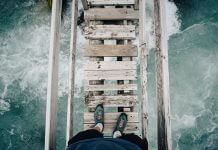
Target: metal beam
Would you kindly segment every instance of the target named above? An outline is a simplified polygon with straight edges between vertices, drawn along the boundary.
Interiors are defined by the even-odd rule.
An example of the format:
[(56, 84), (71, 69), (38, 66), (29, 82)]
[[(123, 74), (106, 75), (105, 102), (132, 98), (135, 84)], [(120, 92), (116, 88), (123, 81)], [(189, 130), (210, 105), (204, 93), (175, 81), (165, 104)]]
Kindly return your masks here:
[(67, 119), (66, 136), (66, 147), (68, 144), (68, 142), (73, 135), (73, 127), (74, 109), (74, 96), (75, 86), (74, 88), (75, 80), (75, 71), (76, 53), (77, 33), (77, 25), (78, 7), (78, 0), (73, 0), (72, 5), (72, 16), (71, 29), (71, 33), (70, 50), (70, 57), (69, 74), (69, 82), (68, 80), (69, 86), (68, 97), (67, 114)]
[(158, 123), (158, 150), (172, 150), (171, 132), (170, 111), (170, 102), (169, 83), (169, 79), (168, 58), (168, 41), (166, 27), (166, 1), (162, 0), (154, 0), (154, 8), (155, 24), (156, 46), (156, 83), (157, 101)]
[(58, 69), (59, 53), (59, 49), (60, 45), (59, 42), (60, 36), (61, 16), (62, 4), (62, 0), (53, 0), (52, 8), (51, 27), (51, 36), (50, 43), (49, 58), (48, 79), (47, 96), (46, 113), (46, 117), (45, 138), (45, 150), (56, 150), (56, 127), (57, 109), (58, 89)]

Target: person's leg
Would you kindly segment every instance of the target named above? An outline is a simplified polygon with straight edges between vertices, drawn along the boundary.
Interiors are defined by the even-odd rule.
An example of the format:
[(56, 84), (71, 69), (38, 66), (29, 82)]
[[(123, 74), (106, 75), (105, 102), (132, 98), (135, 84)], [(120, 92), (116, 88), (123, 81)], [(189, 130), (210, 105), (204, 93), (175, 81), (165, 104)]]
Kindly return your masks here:
[(75, 143), (79, 141), (88, 139), (97, 138), (103, 138), (103, 134), (97, 130), (95, 129), (92, 129), (88, 130), (80, 132), (69, 140), (68, 143), (68, 145)]
[(138, 136), (134, 134), (123, 134), (123, 132), (126, 126), (128, 119), (128, 118), (127, 114), (123, 113), (119, 116), (119, 117), (117, 121), (117, 123), (115, 129), (113, 133), (113, 138), (120, 138), (124, 140), (126, 140), (133, 143), (137, 145), (143, 150), (147, 150), (148, 148), (148, 144), (147, 139), (143, 139), (143, 140)]
[(123, 135), (117, 138), (120, 138), (126, 140), (133, 143), (137, 145), (143, 150), (148, 150), (148, 143), (146, 138), (144, 139), (142, 139), (138, 136), (132, 133), (133, 134), (121, 134)]
[(75, 143), (82, 140), (96, 138), (103, 138), (103, 133), (102, 135), (104, 124), (104, 109), (102, 104), (100, 104), (96, 107), (94, 115), (95, 125), (93, 128), (93, 129), (88, 130), (80, 132), (69, 140), (68, 143), (68, 145)]
[(128, 119), (127, 114), (125, 113), (121, 113), (121, 114), (118, 119), (117, 122), (116, 126), (113, 132), (113, 138), (117, 138), (121, 136), (122, 136), (122, 134), (126, 126)]

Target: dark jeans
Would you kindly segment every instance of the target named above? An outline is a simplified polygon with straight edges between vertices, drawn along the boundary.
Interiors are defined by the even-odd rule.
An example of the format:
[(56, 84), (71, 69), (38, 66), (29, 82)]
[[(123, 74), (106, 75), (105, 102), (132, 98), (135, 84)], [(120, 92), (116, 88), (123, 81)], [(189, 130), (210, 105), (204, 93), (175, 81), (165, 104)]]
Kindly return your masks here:
[[(97, 131), (98, 130), (91, 129), (89, 130), (88, 130), (80, 132), (69, 140), (68, 145), (75, 143), (82, 140), (96, 138), (103, 138), (103, 134)], [(143, 150), (148, 150), (148, 144), (147, 139), (142, 139), (138, 136), (134, 134), (124, 134), (120, 137), (118, 138), (125, 140), (126, 140), (133, 143), (137, 145)]]

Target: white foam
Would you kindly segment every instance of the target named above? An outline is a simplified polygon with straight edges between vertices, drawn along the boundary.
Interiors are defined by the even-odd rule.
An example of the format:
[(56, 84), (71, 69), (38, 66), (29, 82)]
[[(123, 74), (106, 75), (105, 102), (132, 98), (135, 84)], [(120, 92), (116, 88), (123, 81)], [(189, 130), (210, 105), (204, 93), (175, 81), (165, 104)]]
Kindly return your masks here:
[[(33, 19), (33, 21), (26, 26), (22, 25), (22, 19), (17, 23), (17, 27), (12, 30), (7, 32), (7, 37), (0, 37), (0, 41), (5, 44), (1, 47), (3, 50), (0, 56), (0, 76), (5, 84), (10, 85), (15, 80), (21, 79), (20, 82), (21, 87), (24, 89), (29, 86), (33, 87), (38, 93), (36, 93), (46, 100), (46, 96), (48, 69), (48, 56), (49, 52), (50, 30), (50, 13), (46, 7), (46, 5), (42, 4), (35, 7), (30, 14), (25, 14), (28, 15), (33, 14), (32, 17), (38, 17)], [(59, 58), (59, 96), (62, 96), (68, 89), (68, 80), (69, 58), (70, 33), (71, 19), (71, 12), (69, 9), (66, 13), (62, 21), (61, 44), (61, 48)], [(84, 43), (84, 41), (80, 31), (78, 31), (78, 50), (81, 54), (81, 47)], [(80, 73), (79, 77), (81, 77), (81, 69), (83, 69), (79, 66), (76, 73)], [(77, 82), (83, 82), (77, 78), (76, 84), (83, 85)], [(80, 60), (77, 60), (78, 63), (84, 63)], [(5, 89), (7, 90), (7, 86)]]
[(187, 128), (194, 127), (196, 122), (196, 116), (190, 115), (183, 115), (182, 117), (177, 115), (176, 114), (174, 118), (171, 119), (175, 121), (173, 122), (176, 122), (176, 124), (173, 124), (173, 129), (177, 130), (178, 129), (183, 128)]
[(170, 36), (174, 34), (179, 32), (180, 30), (181, 25), (181, 21), (179, 20), (178, 9), (176, 5), (174, 5), (176, 4), (167, 0), (166, 1), (166, 13), (167, 17), (166, 15), (167, 19), (166, 17), (167, 21), (167, 32), (168, 36)]
[(10, 111), (10, 104), (9, 103), (2, 99), (0, 99), (0, 113), (2, 116), (5, 112)]
[[(167, 35), (168, 37), (176, 33), (180, 32), (181, 22), (179, 19), (178, 10), (178, 9), (174, 3), (167, 0), (165, 0), (166, 4), (166, 17)], [(154, 26), (154, 5), (152, 0), (149, 0), (145, 3), (147, 4), (146, 13), (146, 31), (147, 35), (148, 47), (149, 49), (154, 48), (155, 48), (155, 43)]]

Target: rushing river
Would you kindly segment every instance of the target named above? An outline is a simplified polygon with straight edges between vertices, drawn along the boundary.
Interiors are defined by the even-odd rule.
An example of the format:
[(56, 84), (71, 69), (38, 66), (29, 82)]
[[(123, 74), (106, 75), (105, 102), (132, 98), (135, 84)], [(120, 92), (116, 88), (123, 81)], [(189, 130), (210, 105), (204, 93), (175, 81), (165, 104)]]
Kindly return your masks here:
[[(167, 27), (169, 38), (169, 61), (172, 125), (173, 150), (218, 150), (218, 5), (217, 0), (174, 0), (174, 2), (167, 2)], [(50, 11), (45, 0), (0, 0), (0, 150), (41, 150), (44, 146), (45, 110), (47, 79), (49, 40), (50, 36)], [(58, 150), (64, 149), (65, 141), (66, 111), (67, 102), (68, 80), (69, 49), (71, 14), (71, 5), (70, 0), (67, 0), (62, 18), (59, 82), (58, 120), (57, 135), (57, 146)], [(152, 0), (148, 0), (147, 3), (147, 30), (150, 50), (148, 74), (149, 92), (149, 145), (151, 150), (155, 150), (157, 146), (156, 135), (156, 112), (155, 89), (154, 54), (153, 23), (153, 7)], [(86, 62), (82, 56), (83, 52), (82, 48), (86, 42), (82, 34), (82, 23), (78, 28), (78, 47), (76, 73), (76, 81), (75, 132), (81, 131), (83, 110), (83, 64)], [(80, 3), (80, 14), (82, 11)]]

